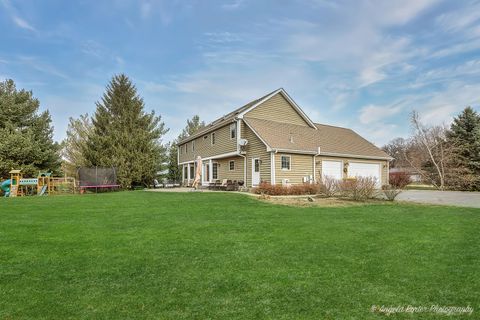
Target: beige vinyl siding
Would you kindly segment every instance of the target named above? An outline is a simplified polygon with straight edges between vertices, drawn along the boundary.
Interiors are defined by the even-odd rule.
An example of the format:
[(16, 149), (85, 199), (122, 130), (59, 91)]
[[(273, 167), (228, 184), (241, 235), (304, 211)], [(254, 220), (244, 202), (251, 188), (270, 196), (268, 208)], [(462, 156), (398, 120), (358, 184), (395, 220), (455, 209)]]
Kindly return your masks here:
[(247, 160), (247, 177), (246, 186), (252, 187), (252, 158), (258, 158), (261, 160), (260, 169), (260, 181), (270, 182), (271, 176), (270, 153), (266, 151), (266, 146), (255, 134), (251, 129), (242, 122), (241, 130), (242, 138), (248, 139), (248, 143), (245, 148)]
[(249, 117), (268, 120), (273, 121), (308, 126), (308, 125), (305, 121), (289, 102), (284, 98), (282, 94), (278, 93), (270, 99), (261, 104), (255, 108), (251, 111), (245, 114), (246, 117)]
[[(312, 176), (313, 178), (313, 156), (311, 155), (293, 154), (283, 153), (279, 153), (275, 154), (275, 179), (276, 184), (281, 184), (283, 179), (289, 179), (289, 183), (294, 184), (299, 184), (303, 183), (303, 177)], [(281, 156), (290, 156), (290, 170), (281, 170)]]
[[(180, 163), (188, 161), (193, 161), (198, 155), (203, 158), (237, 151), (236, 139), (230, 139), (230, 124), (229, 124), (214, 131), (205, 134), (195, 139), (195, 151), (192, 151), (192, 141), (187, 142), (187, 151), (185, 154), (185, 144), (180, 145), (179, 148), (181, 148), (181, 152), (179, 156)], [(215, 143), (213, 146), (211, 143), (211, 133), (215, 131)], [(207, 136), (206, 140), (203, 136)]]
[[(232, 158), (228, 158), (215, 160), (213, 161), (219, 163), (218, 174), (218, 180), (228, 179), (229, 180), (244, 180), (244, 157), (234, 157)], [(235, 163), (235, 169), (232, 171), (229, 170), (229, 162), (233, 160)]]
[[(388, 184), (388, 161), (384, 160), (374, 160), (355, 158), (330, 157), (321, 156), (316, 156), (316, 177), (317, 181), (320, 181), (321, 177), (322, 164), (322, 160), (331, 160), (342, 161), (344, 167), (346, 162), (354, 162), (371, 163), (380, 164), (381, 172), (381, 181), (382, 185)], [(343, 178), (347, 178), (347, 173), (343, 172)]]

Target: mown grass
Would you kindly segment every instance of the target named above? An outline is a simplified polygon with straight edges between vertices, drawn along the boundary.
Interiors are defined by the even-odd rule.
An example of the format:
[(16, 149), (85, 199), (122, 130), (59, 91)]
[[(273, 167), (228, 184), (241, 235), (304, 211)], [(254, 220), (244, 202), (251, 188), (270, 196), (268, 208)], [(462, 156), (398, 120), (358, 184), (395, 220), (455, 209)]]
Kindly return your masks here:
[[(221, 193), (152, 193), (140, 191), (93, 195), (0, 199), (0, 319), (296, 319), (383, 319), (385, 315), (369, 312), (372, 305), (396, 306), (401, 305), (428, 306), (433, 305), (470, 306), (476, 310), (471, 316), (454, 316), (455, 319), (480, 317), (480, 209), (386, 204), (331, 208), (300, 208), (272, 205), (246, 196)], [(439, 314), (393, 314), (389, 318), (419, 318), (438, 319)]]

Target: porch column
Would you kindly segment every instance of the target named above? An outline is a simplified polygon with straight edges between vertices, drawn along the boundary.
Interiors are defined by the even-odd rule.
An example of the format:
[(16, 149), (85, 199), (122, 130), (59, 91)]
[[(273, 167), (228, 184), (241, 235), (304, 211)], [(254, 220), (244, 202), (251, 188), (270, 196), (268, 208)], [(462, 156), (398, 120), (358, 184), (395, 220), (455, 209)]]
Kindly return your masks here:
[(211, 182), (213, 181), (213, 161), (211, 158), (209, 161), (209, 175), (208, 179), (210, 183)]
[(187, 166), (187, 183), (189, 183), (191, 178), (190, 175), (190, 163), (188, 163)]
[(183, 163), (182, 168), (182, 184), (184, 184), (185, 180), (185, 172), (184, 168), (185, 170), (185, 166)]

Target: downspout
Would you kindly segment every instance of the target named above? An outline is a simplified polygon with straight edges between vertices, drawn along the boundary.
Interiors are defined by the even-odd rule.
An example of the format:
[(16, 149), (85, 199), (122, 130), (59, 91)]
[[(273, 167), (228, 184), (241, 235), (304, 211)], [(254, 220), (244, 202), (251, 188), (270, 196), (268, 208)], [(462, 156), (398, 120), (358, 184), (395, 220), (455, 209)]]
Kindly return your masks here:
[(313, 180), (315, 184), (317, 182), (316, 175), (316, 157), (320, 155), (320, 147), (318, 147), (317, 152), (313, 157)]
[(242, 157), (244, 161), (244, 186), (247, 187), (247, 159), (246, 155), (241, 154), (241, 152), (239, 142), (241, 138), (241, 119), (237, 118), (236, 117), (237, 125), (237, 151), (238, 155)]
[(275, 155), (276, 155), (278, 151), (276, 149), (272, 149), (271, 154), (271, 184), (274, 185), (276, 184), (276, 172)]

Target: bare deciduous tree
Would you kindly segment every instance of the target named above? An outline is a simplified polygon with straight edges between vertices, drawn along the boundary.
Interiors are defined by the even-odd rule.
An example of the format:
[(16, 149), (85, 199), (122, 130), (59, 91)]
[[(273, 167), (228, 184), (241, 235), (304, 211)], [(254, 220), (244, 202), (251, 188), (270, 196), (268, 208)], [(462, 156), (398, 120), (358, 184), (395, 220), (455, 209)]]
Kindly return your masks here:
[(441, 190), (445, 189), (445, 184), (448, 167), (453, 155), (453, 150), (446, 142), (447, 127), (443, 126), (433, 126), (429, 127), (421, 124), (418, 113), (414, 111), (411, 117), (411, 123), (414, 133), (409, 142), (409, 147), (405, 149), (404, 157), (411, 167), (418, 171), (421, 176), (427, 181), (431, 182), (434, 186)]

